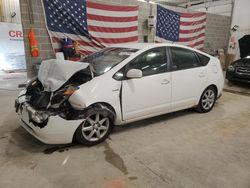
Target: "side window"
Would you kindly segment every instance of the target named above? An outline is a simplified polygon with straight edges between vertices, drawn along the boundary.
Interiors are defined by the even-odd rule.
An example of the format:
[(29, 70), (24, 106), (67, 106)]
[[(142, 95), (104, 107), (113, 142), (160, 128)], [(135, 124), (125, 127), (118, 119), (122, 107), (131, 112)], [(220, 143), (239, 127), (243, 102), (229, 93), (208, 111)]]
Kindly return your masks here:
[(207, 65), (210, 60), (210, 58), (206, 56), (199, 53), (196, 53), (200, 61), (203, 66)]
[(158, 47), (145, 52), (137, 57), (129, 63), (128, 68), (127, 70), (132, 69), (138, 69), (142, 70), (143, 76), (147, 76), (151, 75), (156, 74), (167, 72), (167, 64), (166, 47)]
[(197, 67), (202, 66), (196, 55), (193, 51), (187, 49), (176, 47), (171, 47), (170, 49), (172, 56), (172, 70), (180, 70), (193, 68)]

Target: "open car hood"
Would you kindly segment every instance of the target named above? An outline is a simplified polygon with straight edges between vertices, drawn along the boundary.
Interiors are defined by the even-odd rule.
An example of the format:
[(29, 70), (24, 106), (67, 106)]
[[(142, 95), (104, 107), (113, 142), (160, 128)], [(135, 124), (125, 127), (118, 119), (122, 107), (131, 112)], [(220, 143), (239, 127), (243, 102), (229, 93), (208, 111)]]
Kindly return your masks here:
[(49, 91), (52, 92), (57, 90), (72, 76), (77, 72), (88, 67), (89, 63), (75, 62), (66, 60), (50, 59), (52, 60), (48, 60), (42, 61), (42, 62), (39, 69), (38, 76), (39, 81), (41, 82), (43, 86), (45, 91)]
[(250, 35), (246, 35), (244, 36), (240, 39), (239, 39), (240, 55), (241, 58), (244, 58), (250, 55)]

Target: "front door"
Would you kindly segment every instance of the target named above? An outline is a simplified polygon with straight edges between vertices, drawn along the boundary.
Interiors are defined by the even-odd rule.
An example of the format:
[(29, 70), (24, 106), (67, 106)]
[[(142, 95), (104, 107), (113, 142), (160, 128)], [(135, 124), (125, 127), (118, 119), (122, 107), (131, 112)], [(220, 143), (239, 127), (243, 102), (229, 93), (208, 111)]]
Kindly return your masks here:
[(126, 79), (122, 81), (122, 106), (123, 120), (127, 121), (130, 120), (134, 120), (152, 116), (168, 112), (170, 110), (171, 96), (171, 76), (168, 70), (168, 62), (166, 54), (166, 47), (158, 47), (147, 51), (140, 55), (129, 63), (126, 67), (126, 72), (130, 69), (141, 69), (143, 74), (142, 78), (132, 79)]

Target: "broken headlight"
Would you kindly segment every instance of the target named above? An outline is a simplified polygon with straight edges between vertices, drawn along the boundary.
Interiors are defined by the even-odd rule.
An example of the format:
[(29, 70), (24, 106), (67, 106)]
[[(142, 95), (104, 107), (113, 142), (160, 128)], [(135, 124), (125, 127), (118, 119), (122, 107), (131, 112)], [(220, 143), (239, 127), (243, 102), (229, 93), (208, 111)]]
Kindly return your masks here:
[(79, 89), (79, 87), (73, 86), (69, 86), (63, 93), (64, 95), (69, 97), (70, 96), (77, 90)]

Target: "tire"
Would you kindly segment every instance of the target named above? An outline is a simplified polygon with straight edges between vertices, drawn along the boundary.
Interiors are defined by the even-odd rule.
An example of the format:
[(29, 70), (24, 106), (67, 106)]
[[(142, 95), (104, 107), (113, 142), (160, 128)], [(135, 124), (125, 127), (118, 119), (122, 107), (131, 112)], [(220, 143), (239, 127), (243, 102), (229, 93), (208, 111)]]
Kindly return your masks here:
[(202, 94), (200, 98), (198, 106), (197, 106), (196, 110), (201, 113), (206, 113), (212, 110), (212, 109), (214, 105), (216, 100), (216, 96), (217, 94), (216, 89), (212, 86), (210, 86), (206, 88)]
[(108, 137), (112, 130), (113, 126), (113, 121), (112, 114), (109, 113), (111, 112), (107, 110), (100, 107), (92, 107), (94, 108), (89, 108), (84, 114), (86, 118), (78, 128), (77, 128), (75, 136), (76, 141), (80, 143), (81, 144), (88, 146), (92, 146), (98, 144), (102, 142)]

